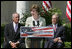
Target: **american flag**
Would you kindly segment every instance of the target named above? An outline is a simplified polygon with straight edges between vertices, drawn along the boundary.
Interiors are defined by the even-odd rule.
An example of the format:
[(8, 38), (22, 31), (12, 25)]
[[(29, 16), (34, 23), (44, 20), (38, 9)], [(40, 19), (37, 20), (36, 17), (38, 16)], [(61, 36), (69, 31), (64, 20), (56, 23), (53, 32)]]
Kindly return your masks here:
[[(38, 37), (52, 37), (54, 35), (53, 32), (53, 27), (47, 26), (49, 27), (33, 27), (32, 30), (36, 32), (40, 31), (39, 35), (35, 35)], [(48, 34), (48, 32), (49, 32), (49, 33)]]
[(53, 27), (32, 27), (32, 30), (36, 32), (37, 31), (49, 32), (53, 32), (52, 28), (53, 30)]
[(66, 13), (66, 15), (70, 22), (71, 22), (71, 1), (67, 1)]
[(46, 13), (49, 9), (50, 8), (52, 7), (52, 5), (51, 1), (43, 1), (42, 6), (43, 9)]
[[(30, 27), (31, 29), (30, 30), (32, 30), (33, 32), (29, 32), (28, 30), (27, 33), (31, 34), (30, 33), (33, 33), (34, 35), (30, 35), (30, 36), (28, 36), (28, 34), (25, 33), (21, 34), (21, 36), (27, 37), (27, 36), (29, 37), (54, 37), (54, 30), (53, 27), (50, 26), (47, 26), (47, 27)], [(35, 33), (35, 34), (34, 34)]]

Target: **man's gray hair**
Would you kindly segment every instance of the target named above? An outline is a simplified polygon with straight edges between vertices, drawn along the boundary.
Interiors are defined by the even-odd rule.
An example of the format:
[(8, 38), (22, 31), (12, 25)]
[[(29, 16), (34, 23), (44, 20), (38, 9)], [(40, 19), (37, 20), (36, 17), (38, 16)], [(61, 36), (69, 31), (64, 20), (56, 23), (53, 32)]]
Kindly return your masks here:
[(12, 14), (12, 20), (14, 18), (14, 14), (18, 14), (20, 16), (17, 12), (16, 12)]
[(51, 16), (55, 15), (57, 19), (59, 18), (59, 14), (57, 13), (55, 13)]

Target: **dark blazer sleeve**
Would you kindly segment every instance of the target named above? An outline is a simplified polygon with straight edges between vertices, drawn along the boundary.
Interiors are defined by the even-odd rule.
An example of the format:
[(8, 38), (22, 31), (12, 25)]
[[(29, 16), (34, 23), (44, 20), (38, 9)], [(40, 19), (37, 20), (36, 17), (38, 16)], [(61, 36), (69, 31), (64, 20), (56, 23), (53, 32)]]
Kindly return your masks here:
[(8, 27), (8, 23), (5, 27), (4, 32), (4, 37), (6, 42), (9, 43), (10, 40), (8, 36), (9, 36)]
[(61, 40), (64, 41), (65, 41), (65, 27), (62, 26), (61, 29), (62, 29)]
[(24, 43), (24, 41), (25, 43), (24, 38), (20, 38), (18, 41), (21, 43)]
[(26, 41), (24, 39), (26, 38), (21, 38), (20, 35), (20, 27), (23, 26), (23, 25), (19, 23), (19, 33), (18, 37), (19, 35), (19, 40), (17, 40), (21, 43)]
[(58, 33), (57, 37), (61, 37), (61, 40), (64, 41), (65, 39), (65, 27), (63, 26), (61, 26), (58, 31), (59, 35)]

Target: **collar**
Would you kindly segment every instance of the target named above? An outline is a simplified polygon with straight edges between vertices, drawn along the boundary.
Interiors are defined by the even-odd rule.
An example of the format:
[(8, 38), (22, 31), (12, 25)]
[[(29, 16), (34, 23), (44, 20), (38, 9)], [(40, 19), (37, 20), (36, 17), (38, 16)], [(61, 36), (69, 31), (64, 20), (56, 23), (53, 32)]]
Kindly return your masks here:
[(58, 24), (53, 24), (52, 24), (54, 28), (54, 25), (55, 25), (57, 29)]
[[(17, 23), (13, 22), (14, 25), (17, 25), (15, 24)], [(17, 24), (18, 26), (18, 23)]]
[(17, 24), (14, 22), (13, 23), (14, 28), (16, 25), (18, 26), (18, 22)]
[(39, 14), (39, 19), (35, 20), (33, 17), (32, 15), (32, 20), (35, 21), (39, 21), (40, 20), (40, 16)]
[(53, 24), (51, 25), (56, 25), (57, 26), (59, 24)]

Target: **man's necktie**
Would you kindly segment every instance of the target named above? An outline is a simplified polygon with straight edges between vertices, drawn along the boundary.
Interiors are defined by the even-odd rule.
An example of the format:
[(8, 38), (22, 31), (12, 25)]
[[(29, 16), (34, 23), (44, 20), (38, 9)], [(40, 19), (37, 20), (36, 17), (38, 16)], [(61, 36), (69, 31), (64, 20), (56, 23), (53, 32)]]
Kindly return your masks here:
[(15, 28), (15, 32), (16, 32), (18, 27), (16, 23)]
[(54, 31), (56, 31), (56, 25), (54, 25)]

